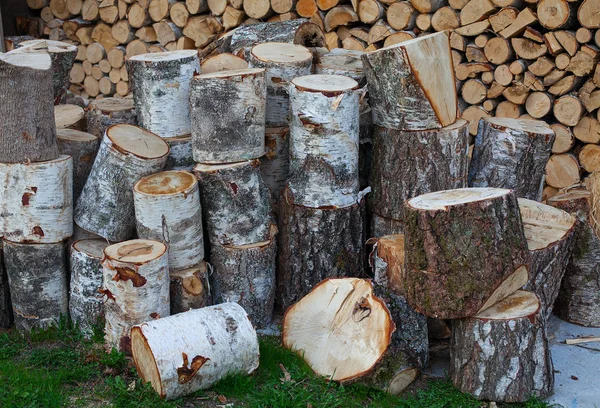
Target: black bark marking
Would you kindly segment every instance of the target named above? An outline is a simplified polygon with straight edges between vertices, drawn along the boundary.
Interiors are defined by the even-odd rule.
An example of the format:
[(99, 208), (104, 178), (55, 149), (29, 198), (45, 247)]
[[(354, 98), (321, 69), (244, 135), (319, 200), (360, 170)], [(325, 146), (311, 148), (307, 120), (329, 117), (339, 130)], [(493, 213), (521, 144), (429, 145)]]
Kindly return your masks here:
[(125, 267), (120, 267), (118, 266), (114, 268), (116, 273), (112, 280), (117, 282), (131, 280), (134, 287), (140, 287), (145, 285), (147, 281), (146, 278), (139, 274), (136, 270)]
[(188, 357), (186, 353), (182, 352), (183, 363), (182, 367), (177, 368), (178, 380), (179, 384), (184, 384), (192, 380), (197, 373), (204, 364), (211, 359), (198, 355), (193, 358), (190, 366), (188, 368), (189, 362)]

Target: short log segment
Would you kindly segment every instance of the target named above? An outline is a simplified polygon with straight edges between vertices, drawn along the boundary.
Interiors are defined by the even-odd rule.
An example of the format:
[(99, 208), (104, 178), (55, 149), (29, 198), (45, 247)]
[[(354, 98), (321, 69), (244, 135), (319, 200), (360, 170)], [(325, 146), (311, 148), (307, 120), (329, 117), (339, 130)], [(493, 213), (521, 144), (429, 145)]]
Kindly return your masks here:
[(277, 248), (276, 241), (277, 228), (274, 223), (271, 227), (270, 240), (242, 246), (224, 246), (217, 244), (211, 246), (211, 261), (213, 268), (211, 279), (211, 286), (215, 304), (227, 302), (235, 302), (241, 305), (248, 313), (250, 319), (255, 327), (262, 328), (268, 326), (271, 322), (273, 312), (275, 296), (275, 273)]
[(442, 128), (453, 124), (457, 119), (458, 105), (449, 39), (445, 33), (439, 32), (397, 44), (375, 51), (364, 54), (362, 58), (369, 89), (369, 98), (373, 113), (373, 121), (376, 125), (390, 129), (409, 130), (418, 130)]
[(109, 127), (115, 124), (128, 124), (137, 125), (136, 113), (133, 100), (124, 98), (104, 98), (91, 101), (87, 109), (87, 131), (101, 139)]
[(168, 259), (166, 246), (158, 241), (136, 239), (111, 245), (105, 248), (102, 262), (103, 276), (103, 287), (100, 291), (106, 296), (105, 305), (105, 341), (108, 347), (113, 347), (128, 354), (131, 353), (130, 330), (133, 325), (168, 316), (170, 312)]
[(189, 99), (191, 79), (200, 72), (200, 66), (196, 50), (181, 50), (176, 51), (136, 55), (128, 59), (127, 66), (137, 114), (138, 124), (143, 128), (165, 138), (187, 135), (191, 132), (190, 106)]
[(518, 201), (530, 255), (528, 268), (530, 272), (530, 280), (524, 289), (535, 293), (540, 301), (540, 316), (547, 321), (551, 314), (554, 303), (558, 295), (562, 280), (572, 253), (576, 219), (564, 211), (534, 201), (520, 198)]
[(321, 57), (315, 67), (315, 73), (325, 75), (340, 75), (347, 76), (355, 80), (361, 87), (366, 85), (366, 78), (363, 71), (362, 56), (366, 52), (336, 48)]
[(265, 68), (267, 93), (265, 125), (269, 127), (283, 127), (288, 126), (290, 105), (288, 92), (289, 82), (296, 77), (311, 74), (313, 55), (306, 47), (285, 43), (263, 43), (253, 47), (249, 56), (249, 67)]
[(56, 159), (44, 162), (28, 163), (0, 163), (0, 205), (1, 209), (0, 218), (0, 228), (6, 240), (24, 243), (56, 243), (68, 238), (72, 235), (73, 231), (72, 177), (73, 167), (71, 156), (60, 156)]
[(460, 119), (446, 128), (421, 131), (404, 131), (388, 129), (376, 126), (373, 135), (373, 156), (370, 181), (372, 192), (369, 196), (369, 204), (372, 211), (381, 216), (401, 221), (404, 217), (404, 201), (419, 195), (442, 190), (467, 187), (469, 133), (467, 121)]
[(375, 240), (369, 260), (374, 275), (373, 279), (375, 284), (389, 290), (393, 293), (400, 294), (404, 294), (404, 263), (405, 259), (404, 250), (404, 243), (405, 239), (403, 234), (396, 234), (379, 237)]
[(272, 204), (277, 203), (288, 180), (290, 164), (289, 151), (289, 128), (285, 127), (278, 128), (265, 128), (265, 152), (264, 156), (260, 158), (260, 168), (262, 179), (271, 192)]
[(10, 291), (9, 287), (8, 278), (4, 265), (3, 248), (3, 242), (0, 238), (0, 328), (10, 328), (12, 324), (13, 320), (13, 316), (10, 295)]
[(205, 163), (230, 163), (260, 158), (265, 153), (265, 110), (266, 98), (265, 69), (247, 69), (216, 72), (195, 76), (191, 83), (190, 103), (191, 103), (193, 157), (196, 162)]
[(290, 88), (291, 121), (290, 126), (290, 172), (288, 186), (296, 204), (314, 208), (323, 207), (346, 207), (357, 203), (359, 190), (358, 168), (359, 138), (359, 96), (358, 83), (350, 78), (336, 75), (309, 75), (293, 79)]
[(540, 303), (536, 295), (530, 292), (517, 291), (495, 305), (473, 317), (453, 321), (451, 341), (450, 376), (455, 387), (464, 392), (470, 393), (478, 399), (502, 402), (525, 402), (533, 396), (542, 399), (552, 394), (554, 383), (553, 365), (546, 335), (545, 325), (540, 310)]
[(68, 312), (68, 285), (65, 246), (63, 242), (44, 244), (23, 244), (4, 240), (4, 257), (10, 292), (15, 325), (19, 331), (30, 332), (33, 328), (42, 329), (58, 324), (61, 315), (66, 316)]
[(133, 357), (139, 375), (146, 382), (150, 382), (152, 386), (162, 398), (172, 399), (189, 394), (201, 389), (209, 388), (220, 380), (230, 375), (251, 373), (259, 366), (259, 347), (257, 335), (243, 308), (235, 303), (225, 303), (141, 324), (133, 327), (131, 332)]
[(89, 133), (76, 130), (66, 129), (57, 130), (58, 147), (61, 155), (67, 155), (72, 157), (73, 171), (73, 198), (72, 202), (76, 203), (79, 196), (88, 178), (98, 150), (101, 139)]
[(204, 217), (211, 244), (239, 246), (270, 240), (271, 210), (269, 199), (269, 192), (260, 175), (258, 159), (244, 162), (219, 165), (210, 165), (198, 164), (194, 170), (199, 182)]
[(48, 54), (28, 53), (11, 53), (0, 55), (0, 114), (3, 119), (3, 123), (0, 127), (0, 163), (38, 162), (58, 159), (59, 154), (56, 138), (56, 129), (54, 117), (52, 86), (52, 68), (51, 59)]
[(469, 171), (469, 187), (490, 187), (505, 188), (514, 190), (517, 196), (537, 201), (541, 201), (546, 165), (550, 156), (555, 136), (553, 131), (546, 123), (539, 121), (503, 118), (485, 118), (480, 121)]
[(198, 309), (206, 306), (212, 303), (211, 298), (210, 287), (208, 281), (208, 267), (206, 262), (203, 260), (199, 266), (180, 271), (170, 272), (170, 310), (171, 314), (175, 314), (187, 311), (191, 309)]
[(124, 124), (110, 126), (101, 142), (97, 156), (87, 181), (78, 200), (75, 211), (75, 222), (84, 229), (114, 242), (125, 240), (131, 237), (135, 230), (135, 223), (133, 197), (133, 185), (142, 177), (160, 171), (165, 164), (169, 150), (168, 145), (156, 135), (132, 125)]
[(449, 319), (472, 316), (489, 307), (526, 284), (529, 279), (527, 268), (528, 250), (516, 196), (511, 190), (491, 188), (474, 188), (440, 191), (419, 196), (408, 201), (406, 205), (405, 246), (406, 267), (405, 286), (407, 301), (418, 311), (430, 317)]
[(134, 186), (133, 191), (137, 234), (139, 238), (161, 241), (169, 246), (168, 257), (170, 271), (184, 270), (201, 264), (204, 258), (204, 246), (202, 226), (202, 215), (198, 183), (197, 178), (193, 174), (183, 171), (165, 171), (141, 178)]
[(170, 150), (164, 169), (167, 170), (179, 170), (192, 171), (196, 163), (193, 158), (192, 145), (192, 140), (191, 135), (182, 136), (164, 139), (169, 146)]
[(364, 272), (364, 244), (365, 240), (364, 227), (364, 201), (344, 208), (328, 209), (311, 208), (295, 204), (287, 189), (283, 192), (279, 210), (279, 224), (276, 301), (280, 309), (284, 310), (311, 291), (313, 286), (325, 279), (347, 276), (361, 276)]
[(103, 323), (104, 313), (104, 304), (100, 290), (102, 289), (103, 277), (101, 262), (104, 249), (109, 245), (105, 240), (97, 239), (83, 239), (75, 242), (70, 246), (70, 276), (69, 311), (72, 322), (78, 324), (85, 336), (91, 336), (95, 326)]
[(57, 130), (62, 129), (71, 129), (85, 131), (86, 125), (85, 111), (80, 106), (71, 104), (62, 104), (54, 106), (54, 115)]

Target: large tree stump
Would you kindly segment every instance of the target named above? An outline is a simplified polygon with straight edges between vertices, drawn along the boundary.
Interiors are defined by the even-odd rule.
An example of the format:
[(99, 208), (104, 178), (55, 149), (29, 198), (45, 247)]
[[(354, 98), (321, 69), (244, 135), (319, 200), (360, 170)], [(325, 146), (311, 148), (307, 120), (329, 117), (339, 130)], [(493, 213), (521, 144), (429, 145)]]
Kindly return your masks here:
[(355, 80), (362, 88), (366, 83), (366, 78), (363, 69), (362, 56), (366, 52), (360, 51), (337, 48), (320, 57), (319, 61), (315, 65), (315, 74), (330, 75), (341, 75), (349, 77)]
[(70, 248), (70, 256), (69, 260), (70, 274), (69, 311), (72, 322), (77, 323), (84, 334), (89, 337), (93, 334), (94, 327), (104, 322), (104, 303), (100, 291), (102, 287), (103, 277), (101, 262), (104, 249), (110, 244), (103, 239), (86, 239), (74, 242)]
[(469, 187), (493, 187), (513, 189), (517, 196), (537, 201), (541, 201), (546, 165), (550, 156), (554, 139), (554, 131), (544, 122), (531, 120), (500, 118), (485, 118), (480, 121), (469, 171)]
[(105, 341), (108, 347), (113, 347), (128, 354), (131, 353), (130, 330), (133, 325), (168, 316), (170, 312), (169, 287), (169, 277), (167, 247), (161, 242), (149, 240), (137, 239), (110, 245), (104, 249), (104, 256), (102, 260), (103, 276), (103, 285), (101, 292), (106, 296), (105, 305)]
[(550, 316), (562, 282), (573, 248), (576, 219), (564, 211), (531, 200), (519, 198), (519, 206), (529, 250), (530, 257), (528, 267), (530, 274), (530, 280), (524, 289), (535, 293), (540, 301), (540, 316), (547, 321)]
[(449, 319), (472, 316), (489, 307), (526, 284), (529, 279), (527, 267), (528, 253), (516, 196), (511, 190), (491, 188), (473, 188), (441, 191), (419, 196), (408, 201), (405, 210), (406, 219), (405, 232), (405, 252), (406, 262), (405, 287), (407, 299), (416, 310), (430, 317)]
[(262, 178), (265, 184), (269, 189), (271, 193), (272, 203), (274, 205), (278, 202), (282, 192), (288, 180), (290, 164), (289, 151), (289, 128), (285, 127), (277, 128), (265, 128), (265, 152), (264, 156), (260, 158), (260, 170)]
[(210, 165), (198, 164), (194, 170), (199, 182), (204, 217), (209, 236), (210, 244), (215, 244), (239, 246), (270, 240), (270, 227), (272, 220), (269, 198), (269, 192), (260, 175), (258, 159), (244, 162), (218, 165)]
[(202, 223), (202, 214), (198, 182), (193, 174), (183, 171), (165, 171), (141, 178), (134, 186), (133, 191), (137, 234), (139, 238), (155, 240), (166, 243), (169, 248), (168, 258), (170, 271), (185, 270), (199, 265), (204, 260), (204, 247)]
[(109, 127), (115, 124), (126, 124), (137, 125), (137, 119), (133, 99), (119, 98), (104, 98), (91, 101), (87, 109), (87, 131), (97, 137), (102, 138)]
[(552, 394), (554, 383), (553, 365), (545, 331), (545, 323), (540, 311), (540, 304), (536, 295), (530, 292), (517, 291), (495, 305), (471, 318), (454, 320), (452, 329), (450, 375), (454, 384), (460, 391), (469, 393), (481, 400), (490, 400), (500, 402), (523, 402), (535, 397), (542, 399)]
[(0, 129), (0, 163), (17, 163), (29, 161), (35, 162), (53, 160), (59, 157), (59, 153), (56, 138), (56, 130), (54, 116), (52, 86), (52, 68), (51, 59), (48, 54), (26, 53), (10, 53), (0, 55), (0, 116), (4, 120)]
[(152, 386), (162, 398), (172, 399), (189, 394), (198, 390), (208, 388), (227, 376), (252, 373), (259, 366), (259, 347), (257, 335), (244, 309), (235, 303), (226, 303), (191, 311), (134, 326), (131, 333), (133, 358), (139, 375), (146, 382), (150, 382)]
[(370, 211), (369, 238), (376, 238), (388, 235), (400, 234), (403, 233), (403, 221), (384, 217)]
[(98, 150), (101, 139), (89, 133), (76, 130), (66, 129), (58, 129), (57, 134), (58, 146), (61, 155), (67, 155), (72, 157), (73, 171), (73, 197), (72, 202), (76, 203), (79, 196), (88, 178)]
[(364, 201), (344, 208), (326, 209), (311, 208), (295, 204), (287, 188), (283, 193), (280, 201), (277, 270), (277, 282), (276, 301), (280, 309), (284, 310), (304, 296), (318, 283), (327, 278), (350, 276), (361, 276), (364, 272), (364, 244), (365, 240), (364, 225)]
[(185, 135), (191, 133), (190, 104), (189, 99), (191, 79), (200, 72), (200, 65), (196, 50), (180, 50), (176, 51), (136, 55), (128, 59), (127, 64), (130, 79), (129, 83), (133, 92), (138, 124), (143, 128), (165, 138)]
[(404, 294), (404, 263), (405, 261), (404, 248), (405, 239), (403, 234), (386, 235), (368, 242), (373, 242), (373, 249), (369, 258), (369, 262), (374, 275), (373, 278), (375, 284), (388, 289), (392, 292), (400, 295)]
[(436, 191), (467, 187), (469, 133), (467, 121), (460, 119), (453, 124), (444, 128), (421, 131), (405, 131), (388, 129), (376, 126), (373, 135), (373, 157), (370, 178), (372, 192), (369, 196), (369, 206), (379, 216), (401, 221), (404, 217), (404, 205), (405, 201), (416, 196)]
[(192, 171), (196, 163), (193, 158), (192, 145), (192, 139), (190, 134), (185, 136), (176, 137), (165, 139), (165, 140), (169, 146), (170, 150), (164, 170), (179, 170)]
[(5, 239), (15, 242), (30, 243), (56, 243), (68, 238), (72, 235), (73, 231), (72, 177), (73, 167), (71, 156), (60, 156), (55, 160), (31, 163), (0, 163), (0, 209), (0, 227)]
[(165, 164), (169, 150), (168, 145), (156, 135), (132, 125), (124, 124), (110, 126), (102, 140), (96, 159), (75, 208), (75, 222), (84, 229), (114, 242), (125, 240), (131, 237), (135, 230), (135, 223), (133, 197), (133, 185), (142, 177), (160, 171)]
[(34, 328), (44, 329), (57, 324), (61, 316), (68, 316), (68, 292), (67, 265), (65, 253), (65, 246), (63, 242), (39, 244), (23, 244), (4, 240), (4, 259), (10, 290), (14, 320), (16, 328), (21, 331), (30, 331)]
[(194, 161), (202, 163), (230, 163), (259, 158), (265, 153), (265, 112), (266, 96), (265, 69), (244, 69), (216, 72), (195, 76), (192, 81), (190, 98), (192, 122), (192, 143)]
[(210, 289), (211, 289), (208, 280), (208, 267), (206, 262), (202, 261), (199, 266), (183, 270), (170, 272), (170, 310), (171, 314), (181, 313), (193, 309), (198, 309), (206, 306), (212, 303)]
[(10, 291), (9, 287), (8, 278), (4, 265), (3, 248), (3, 242), (0, 237), (0, 328), (10, 328), (12, 324), (13, 320), (13, 316), (10, 295)]
[(358, 166), (359, 124), (359, 96), (358, 83), (348, 77), (324, 75), (311, 75), (295, 78), (290, 86), (291, 121), (290, 126), (290, 170), (288, 186), (296, 204), (314, 208), (323, 207), (347, 207), (357, 202), (359, 190)]
[(445, 33), (440, 32), (410, 40), (362, 55), (364, 70), (368, 83), (370, 104), (372, 109), (374, 124), (385, 128), (407, 130), (420, 130), (440, 128), (453, 124), (456, 120), (458, 112), (458, 105), (449, 39)]
[(213, 267), (211, 279), (214, 303), (235, 302), (241, 305), (248, 313), (250, 319), (255, 327), (262, 328), (268, 326), (271, 322), (273, 312), (275, 296), (275, 274), (277, 248), (276, 241), (277, 228), (274, 223), (271, 227), (270, 237), (268, 241), (240, 246), (224, 246), (217, 243), (211, 246), (211, 255), (210, 259)]

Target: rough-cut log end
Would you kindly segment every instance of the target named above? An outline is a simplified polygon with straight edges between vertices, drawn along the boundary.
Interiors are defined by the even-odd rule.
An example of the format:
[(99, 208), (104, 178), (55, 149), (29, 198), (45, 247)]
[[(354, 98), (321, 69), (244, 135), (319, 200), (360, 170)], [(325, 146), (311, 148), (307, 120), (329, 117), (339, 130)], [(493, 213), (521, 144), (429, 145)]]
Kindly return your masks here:
[(56, 129), (73, 129), (82, 131), (86, 129), (85, 112), (80, 106), (69, 104), (63, 104), (54, 106), (54, 113), (55, 117)]
[(104, 255), (106, 259), (113, 260), (118, 262), (138, 264), (144, 264), (159, 258), (161, 256), (167, 251), (166, 245), (157, 241), (140, 239), (135, 239), (114, 244), (109, 246), (104, 249)]
[(120, 151), (124, 154), (131, 154), (143, 159), (156, 159), (167, 156), (169, 152), (169, 148), (166, 142), (156, 135), (133, 125), (127, 124), (120, 124), (109, 127), (106, 132), (106, 136), (111, 140), (114, 148)]
[[(374, 283), (390, 289), (393, 293), (400, 294), (404, 294), (404, 262), (405, 258), (404, 247), (404, 243), (405, 239), (403, 234), (397, 234), (380, 237), (376, 242), (371, 257), (371, 263), (374, 264)], [(383, 261), (386, 265), (382, 267), (377, 267), (378, 261)]]
[(184, 171), (166, 171), (147, 176), (141, 179), (135, 184), (134, 189), (135, 192), (149, 196), (160, 196), (176, 194), (192, 189), (197, 183), (196, 177), (191, 173)]
[(202, 308), (212, 303), (211, 298), (210, 287), (208, 283), (208, 268), (207, 263), (203, 261), (200, 266), (180, 271), (170, 272), (170, 296), (171, 314), (181, 313), (189, 310)]

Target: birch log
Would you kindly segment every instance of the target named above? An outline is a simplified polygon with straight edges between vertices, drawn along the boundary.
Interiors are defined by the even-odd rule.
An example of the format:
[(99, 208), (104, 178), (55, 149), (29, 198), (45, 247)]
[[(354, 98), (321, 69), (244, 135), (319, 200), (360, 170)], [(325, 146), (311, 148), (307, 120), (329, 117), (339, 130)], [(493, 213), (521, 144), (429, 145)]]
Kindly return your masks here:
[(71, 236), (73, 232), (72, 178), (73, 166), (71, 156), (60, 156), (55, 160), (33, 163), (0, 163), (0, 205), (2, 210), (0, 214), (1, 229), (6, 240), (23, 243), (54, 243), (59, 242)]
[(472, 188), (441, 191), (419, 196), (408, 201), (405, 210), (406, 219), (405, 244), (406, 267), (405, 286), (407, 301), (418, 311), (430, 317), (443, 318), (459, 318), (471, 316), (485, 309), (525, 285), (530, 278), (526, 265), (528, 258), (527, 246), (516, 196), (511, 190), (491, 188)]
[(7, 273), (4, 265), (3, 246), (3, 242), (0, 237), (0, 328), (5, 328), (7, 329), (11, 327), (13, 320), (13, 316), (11, 303), (10, 292)]
[(262, 157), (265, 151), (265, 110), (266, 96), (265, 69), (244, 69), (215, 72), (196, 76), (192, 79), (190, 96), (192, 125), (192, 144), (194, 161), (209, 164), (238, 162)]
[(212, 304), (211, 298), (210, 287), (208, 281), (208, 267), (206, 262), (202, 261), (197, 267), (195, 267), (179, 271), (170, 272), (170, 313), (175, 314), (187, 311), (191, 309), (198, 309)]
[(100, 291), (106, 296), (105, 305), (105, 341), (108, 347), (113, 347), (130, 355), (131, 350), (130, 330), (133, 325), (168, 316), (170, 312), (168, 259), (166, 246), (158, 241), (136, 239), (111, 245), (105, 248), (102, 261), (103, 277), (103, 287)]
[(265, 128), (265, 154), (260, 159), (260, 170), (263, 181), (270, 191), (273, 205), (278, 202), (282, 192), (288, 180), (290, 164), (289, 149), (289, 128), (283, 127), (277, 128)]
[(137, 114), (137, 119), (139, 126), (164, 138), (182, 136), (191, 133), (190, 105), (189, 101), (190, 85), (191, 79), (201, 71), (196, 50), (179, 50), (175, 51), (137, 55), (130, 58), (127, 62), (127, 66)]
[(103, 138), (89, 176), (80, 196), (75, 209), (75, 221), (80, 227), (114, 242), (125, 240), (131, 237), (135, 230), (134, 206), (133, 201), (133, 185), (142, 177), (160, 171), (165, 164), (169, 150), (168, 145), (156, 135), (132, 125), (124, 124), (110, 126)]
[(442, 128), (452, 124), (457, 120), (458, 106), (449, 39), (445, 33), (441, 32), (410, 40), (362, 55), (364, 70), (367, 80), (374, 124), (390, 129), (409, 130), (420, 130)]
[(517, 196), (537, 201), (541, 201), (546, 165), (550, 157), (554, 138), (554, 132), (545, 122), (522, 119), (495, 118), (485, 118), (480, 121), (469, 171), (469, 187), (492, 187), (513, 189)]
[(66, 316), (68, 312), (68, 291), (67, 268), (64, 243), (60, 242), (44, 244), (23, 244), (4, 240), (4, 257), (11, 297), (15, 325), (18, 330), (28, 332), (34, 328), (43, 329), (57, 324), (61, 316)]
[(197, 310), (193, 310), (173, 316), (134, 326), (132, 330), (132, 348), (134, 361), (139, 375), (145, 382), (149, 382), (161, 398), (172, 399), (189, 394), (198, 390), (208, 388), (227, 376), (252, 373), (259, 366), (259, 350), (258, 337), (243, 308), (234, 303), (226, 303)]
[(109, 127), (115, 124), (128, 124), (137, 125), (136, 113), (132, 99), (120, 98), (103, 98), (91, 101), (87, 109), (87, 131), (101, 139)]
[(195, 165), (195, 162), (193, 158), (192, 145), (192, 139), (190, 134), (185, 136), (182, 136), (165, 139), (165, 140), (169, 146), (170, 150), (164, 169), (167, 170), (179, 170), (192, 171)]
[(72, 157), (73, 171), (73, 197), (72, 202), (76, 203), (79, 196), (88, 178), (98, 150), (101, 139), (89, 133), (76, 130), (66, 129), (58, 129), (57, 136), (59, 151), (61, 155), (67, 155)]
[(363, 65), (361, 57), (366, 52), (336, 48), (321, 57), (318, 63), (314, 65), (315, 74), (330, 75), (341, 75), (349, 77), (353, 79), (362, 87), (366, 84), (366, 78), (363, 69)]
[(198, 265), (204, 260), (204, 246), (202, 226), (202, 215), (198, 183), (197, 178), (193, 174), (183, 171), (165, 171), (141, 178), (134, 186), (133, 191), (137, 234), (139, 238), (155, 240), (165, 243), (169, 248), (168, 258), (170, 271), (184, 270)]
[(403, 233), (403, 221), (383, 217), (373, 212), (368, 215), (370, 216), (369, 233), (369, 238), (375, 238), (384, 236), (388, 235), (399, 234)]

